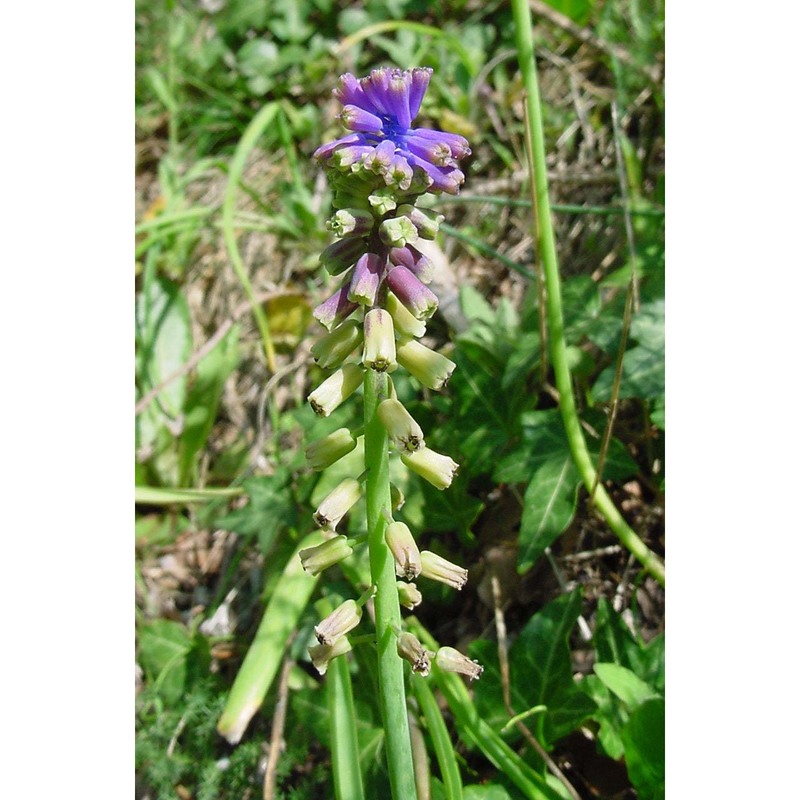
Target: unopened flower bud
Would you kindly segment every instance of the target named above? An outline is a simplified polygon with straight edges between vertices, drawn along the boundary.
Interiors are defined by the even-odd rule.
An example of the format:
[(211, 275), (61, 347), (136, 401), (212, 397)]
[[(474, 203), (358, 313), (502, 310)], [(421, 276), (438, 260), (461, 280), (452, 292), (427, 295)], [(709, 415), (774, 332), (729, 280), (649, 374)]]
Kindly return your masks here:
[(479, 678), (484, 668), (477, 662), (470, 659), (452, 647), (440, 647), (435, 656), (435, 663), (441, 669), (447, 672), (459, 673), (466, 676), (471, 680)]
[(370, 306), (374, 305), (386, 261), (374, 253), (365, 253), (357, 260), (352, 276), (347, 297), (352, 302)]
[(400, 605), (410, 610), (414, 609), (421, 603), (423, 598), (415, 583), (409, 583), (402, 581), (397, 581), (397, 586), (399, 601)]
[(343, 560), (353, 553), (353, 549), (348, 544), (345, 536), (339, 535), (325, 541), (319, 545), (301, 550), (299, 556), (304, 570), (312, 575), (316, 575)]
[(388, 168), (391, 163), (394, 153), (395, 145), (390, 139), (385, 139), (373, 148), (363, 157), (362, 164), (365, 170), (369, 170), (377, 174), (383, 174)]
[[(365, 248), (365, 240), (359, 236), (348, 236), (334, 242), (324, 249), (319, 258), (319, 261), (331, 275), (338, 275), (353, 265)], [(361, 212), (368, 214), (370, 212)]]
[(398, 362), (410, 373), (425, 386), (436, 391), (441, 390), (447, 383), (457, 365), (446, 357), (414, 340), (410, 340), (397, 347), (396, 352)]
[(409, 204), (405, 204), (398, 207), (397, 212), (401, 215), (405, 216), (413, 223), (417, 230), (420, 237), (424, 239), (433, 240), (438, 232), (440, 223), (445, 219), (443, 215), (425, 211)]
[(338, 210), (327, 222), (326, 227), (340, 237), (350, 235), (360, 237), (366, 236), (371, 230), (374, 224), (375, 220), (373, 216), (369, 211), (352, 208)]
[(309, 395), (308, 400), (314, 412), (320, 416), (327, 417), (357, 389), (363, 381), (363, 373), (360, 367), (354, 364), (345, 364), (334, 373)]
[(325, 369), (332, 369), (338, 367), (353, 351), (362, 342), (362, 333), (360, 325), (356, 320), (350, 319), (343, 322), (330, 333), (320, 338), (311, 348), (311, 352), (317, 364)]
[(398, 299), (392, 292), (387, 292), (385, 303), (386, 308), (392, 316), (395, 328), (398, 333), (407, 337), (414, 337), (418, 338), (424, 335), (426, 331), (426, 326), (425, 322), (416, 318)]
[(404, 523), (395, 521), (388, 525), (385, 532), (385, 540), (395, 560), (397, 576), (405, 576), (409, 581), (420, 575), (421, 567), (421, 561), (420, 552), (408, 526)]
[(430, 653), (425, 649), (417, 638), (412, 634), (408, 632), (403, 632), (397, 636), (397, 652), (399, 656), (410, 663), (412, 667), (412, 671), (426, 677), (430, 671)]
[(331, 645), (318, 644), (308, 648), (308, 652), (314, 666), (318, 671), (320, 675), (325, 675), (331, 660), (352, 650), (352, 646), (346, 636), (342, 636)]
[(434, 266), (430, 259), (414, 246), (410, 244), (402, 248), (392, 248), (389, 252), (389, 259), (392, 264), (397, 265), (404, 266), (408, 269), (424, 284), (428, 284), (432, 281), (434, 273)]
[(319, 527), (328, 530), (334, 531), (341, 520), (344, 516), (360, 498), (362, 493), (361, 485), (357, 479), (347, 478), (342, 481), (327, 495), (314, 513), (314, 520)]
[(379, 227), (379, 235), (384, 244), (394, 247), (402, 247), (409, 243), (417, 241), (419, 235), (416, 227), (407, 216), (404, 216), (384, 220)]
[(380, 403), (377, 410), (378, 416), (395, 444), (399, 450), (411, 452), (424, 448), (424, 435), (422, 429), (405, 408), (397, 399), (387, 399)]
[(460, 591), (467, 581), (469, 571), (430, 551), (422, 551), (420, 555), (421, 559), (421, 576), (444, 583)]
[(427, 447), (411, 452), (401, 452), (401, 460), (405, 465), (438, 489), (443, 490), (449, 487), (458, 470), (458, 464), (448, 456), (436, 452)]
[(394, 329), (392, 317), (388, 311), (378, 308), (374, 308), (367, 312), (364, 319), (364, 347), (362, 359), (363, 365), (378, 372), (393, 372), (397, 367)]
[(314, 309), (313, 316), (325, 327), (330, 331), (341, 322), (351, 315), (358, 305), (348, 299), (349, 279), (345, 284), (326, 300)]
[(403, 304), (417, 319), (425, 320), (431, 317), (436, 311), (438, 307), (438, 299), (434, 293), (410, 270), (404, 266), (400, 265), (390, 269), (386, 276), (386, 280), (389, 287)]
[(403, 191), (407, 191), (411, 186), (413, 178), (413, 171), (406, 158), (398, 155), (395, 155), (383, 173), (384, 180), (388, 187), (396, 187)]
[(306, 449), (305, 456), (312, 470), (319, 471), (326, 469), (345, 455), (351, 452), (356, 446), (356, 440), (348, 428), (343, 427), (330, 434), (309, 444)]
[(317, 639), (323, 645), (331, 645), (338, 639), (351, 631), (359, 624), (362, 614), (362, 609), (350, 598), (340, 605), (314, 628)]

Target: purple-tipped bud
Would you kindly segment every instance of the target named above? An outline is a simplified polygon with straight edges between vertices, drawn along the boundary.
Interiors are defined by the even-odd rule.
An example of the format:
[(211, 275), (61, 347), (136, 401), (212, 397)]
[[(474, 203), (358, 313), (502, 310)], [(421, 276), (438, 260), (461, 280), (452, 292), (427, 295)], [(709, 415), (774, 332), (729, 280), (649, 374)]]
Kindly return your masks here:
[(394, 156), (395, 148), (394, 142), (385, 138), (363, 158), (362, 164), (365, 170), (369, 170), (377, 174), (384, 174), (389, 167)]
[(430, 671), (430, 657), (431, 653), (425, 649), (417, 638), (412, 634), (408, 632), (403, 632), (397, 636), (397, 652), (399, 656), (410, 663), (412, 667), (412, 671), (426, 678)]
[(401, 216), (394, 218), (386, 219), (380, 224), (379, 231), (379, 235), (383, 243), (392, 247), (402, 247), (409, 243), (417, 241), (419, 235), (416, 227), (407, 216)]
[(437, 488), (443, 490), (449, 487), (458, 470), (458, 464), (449, 457), (438, 453), (429, 448), (425, 447), (419, 450), (401, 453), (401, 460), (409, 468)]
[(315, 471), (322, 471), (355, 449), (357, 443), (349, 429), (343, 427), (326, 436), (311, 443), (306, 448), (305, 455), (311, 469)]
[(433, 278), (434, 272), (433, 262), (418, 249), (410, 244), (402, 248), (392, 248), (389, 252), (389, 262), (397, 266), (403, 266), (410, 270), (422, 283), (429, 284)]
[(392, 316), (394, 323), (395, 329), (401, 336), (418, 338), (424, 335), (426, 331), (426, 326), (425, 322), (417, 319), (398, 299), (392, 292), (387, 292), (385, 303), (386, 308)]
[(414, 609), (422, 602), (423, 598), (415, 583), (408, 583), (401, 581), (396, 582), (400, 605), (410, 610)]
[(409, 89), (409, 108), (410, 116), (412, 120), (417, 116), (421, 103), (429, 84), (433, 70), (428, 67), (418, 67), (411, 70), (411, 77)]
[(349, 319), (338, 326), (330, 333), (320, 338), (311, 348), (311, 352), (317, 364), (325, 369), (333, 369), (339, 366), (354, 350), (362, 341), (362, 334), (361, 327), (357, 321)]
[(355, 144), (342, 147), (334, 151), (331, 156), (330, 160), (333, 165), (341, 170), (349, 170), (352, 166), (360, 163), (362, 159), (370, 154), (374, 149), (371, 145), (365, 145)]
[(308, 652), (314, 666), (318, 671), (320, 675), (325, 675), (331, 660), (336, 657), (343, 655), (352, 650), (352, 646), (346, 636), (338, 638), (332, 645), (326, 645), (320, 644), (309, 647)]
[(387, 282), (389, 287), (412, 314), (418, 319), (425, 320), (433, 316), (438, 307), (438, 297), (429, 289), (408, 269), (402, 265), (393, 267), (387, 274)]
[[(351, 235), (355, 237), (364, 237), (370, 232), (374, 225), (375, 219), (370, 211), (351, 208), (338, 210), (326, 223), (326, 228), (339, 236)], [(364, 242), (360, 240), (359, 244), (363, 248)], [(347, 266), (352, 266), (353, 261)]]
[(437, 142), (441, 142), (447, 145), (455, 159), (461, 159), (471, 154), (468, 141), (462, 136), (453, 133), (431, 129), (422, 128), (410, 130), (411, 138), (417, 140), (431, 140)]
[(414, 224), (421, 238), (429, 240), (433, 240), (438, 232), (440, 223), (444, 220), (444, 215), (424, 211), (413, 205), (405, 204), (398, 207), (397, 212), (406, 217)]
[(451, 360), (414, 340), (410, 340), (397, 347), (397, 360), (403, 367), (425, 386), (435, 391), (441, 390), (446, 384), (456, 366)]
[(336, 536), (316, 546), (301, 550), (299, 555), (304, 570), (314, 576), (348, 557), (353, 551), (344, 536)]
[(459, 673), (466, 676), (471, 680), (479, 678), (483, 671), (484, 667), (477, 662), (470, 659), (452, 647), (440, 647), (436, 654), (435, 661), (437, 667), (447, 672)]
[(323, 645), (332, 645), (341, 637), (353, 630), (359, 623), (362, 616), (362, 610), (353, 599), (349, 599), (344, 602), (314, 628), (317, 639)]
[[(351, 267), (365, 250), (366, 244), (361, 236), (349, 236), (335, 241), (325, 248), (319, 258), (319, 263), (324, 266), (331, 275), (338, 275)], [(369, 218), (374, 222), (370, 213)], [(368, 214), (370, 212), (359, 212)]]
[(395, 154), (383, 174), (384, 180), (388, 187), (400, 189), (402, 191), (408, 191), (411, 186), (413, 179), (413, 170), (405, 157)]
[(354, 269), (347, 297), (352, 302), (370, 306), (374, 305), (385, 265), (385, 258), (372, 253), (366, 253), (360, 257)]
[(349, 289), (349, 280), (344, 285), (326, 300), (314, 309), (313, 315), (326, 329), (330, 331), (336, 326), (348, 317), (358, 308), (357, 304), (349, 300), (347, 296)]
[(308, 396), (308, 400), (315, 413), (320, 416), (327, 417), (340, 405), (353, 394), (363, 381), (363, 372), (360, 367), (354, 364), (345, 364), (328, 378)]
[(395, 338), (392, 318), (388, 311), (375, 307), (366, 313), (364, 321), (364, 347), (362, 359), (362, 364), (367, 368), (380, 372), (392, 372), (397, 368)]
[(315, 159), (322, 160), (329, 158), (335, 152), (337, 148), (355, 145), (363, 140), (357, 132), (349, 135), (324, 144), (315, 150), (313, 156)]
[(395, 445), (400, 451), (411, 452), (425, 447), (423, 430), (400, 402), (395, 399), (387, 399), (380, 403), (377, 410), (377, 414)]
[(420, 552), (408, 526), (402, 522), (392, 522), (387, 527), (385, 533), (385, 540), (395, 560), (396, 574), (400, 577), (404, 577), (408, 580), (412, 580), (420, 574), (421, 569)]
[(339, 116), (342, 123), (348, 130), (371, 133), (380, 133), (383, 129), (383, 123), (379, 117), (356, 105), (350, 104), (345, 106)]
[(314, 513), (314, 521), (320, 528), (331, 531), (335, 531), (338, 524), (344, 516), (360, 498), (362, 493), (361, 484), (356, 479), (346, 478), (337, 485), (335, 489), (328, 494)]
[(454, 158), (451, 150), (448, 144), (440, 140), (421, 138), (416, 138), (412, 136), (406, 139), (405, 144), (410, 152), (428, 162), (440, 167), (453, 166), (457, 166), (457, 162)]
[(422, 551), (420, 555), (422, 567), (421, 576), (446, 584), (460, 591), (468, 580), (468, 571), (457, 565), (430, 551)]

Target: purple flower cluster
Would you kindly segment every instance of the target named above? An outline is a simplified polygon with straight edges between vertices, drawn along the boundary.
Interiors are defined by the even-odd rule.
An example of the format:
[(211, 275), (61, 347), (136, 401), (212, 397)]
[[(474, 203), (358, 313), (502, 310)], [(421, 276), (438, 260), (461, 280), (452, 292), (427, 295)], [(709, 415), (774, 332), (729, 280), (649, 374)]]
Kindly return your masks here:
[(430, 67), (404, 70), (384, 68), (373, 70), (368, 77), (359, 79), (348, 73), (342, 76), (334, 93), (344, 107), (339, 118), (353, 133), (319, 147), (314, 155), (330, 170), (334, 207), (338, 209), (327, 226), (340, 236), (321, 254), (320, 261), (333, 276), (346, 273), (340, 288), (314, 311), (315, 317), (331, 331), (360, 307), (383, 307), (389, 290), (417, 320), (425, 320), (435, 312), (439, 301), (427, 286), (433, 276), (430, 260), (414, 245), (421, 239), (434, 240), (443, 217), (416, 206), (417, 201), (424, 193), (457, 193), (465, 178), (457, 162), (471, 153), (466, 139), (460, 135), (431, 129), (411, 128), (432, 75)]
[(387, 186), (396, 186), (405, 192), (411, 188), (415, 177), (430, 191), (456, 194), (464, 179), (464, 174), (458, 167), (458, 160), (471, 154), (467, 140), (460, 135), (431, 129), (410, 127), (418, 112), (432, 73), (430, 67), (405, 70), (383, 68), (373, 70), (368, 77), (358, 79), (348, 73), (342, 75), (335, 94), (344, 107), (339, 118), (351, 134), (321, 146), (313, 155), (320, 160), (331, 160), (336, 167), (354, 172), (365, 170), (381, 175)]

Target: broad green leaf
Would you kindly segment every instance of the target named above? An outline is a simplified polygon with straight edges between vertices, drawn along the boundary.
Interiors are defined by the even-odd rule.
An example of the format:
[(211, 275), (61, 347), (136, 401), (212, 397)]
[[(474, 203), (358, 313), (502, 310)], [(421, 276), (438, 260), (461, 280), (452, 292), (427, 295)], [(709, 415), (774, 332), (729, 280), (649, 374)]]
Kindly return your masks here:
[(518, 570), (523, 573), (534, 564), (547, 548), (569, 525), (575, 512), (577, 496), (576, 490), (580, 479), (579, 473), (573, 463), (571, 456), (567, 455), (562, 461), (551, 460), (544, 463), (534, 474), (526, 490), (519, 534)]
[(631, 709), (636, 707), (645, 701), (657, 696), (650, 686), (625, 667), (612, 663), (595, 663), (594, 672), (607, 688), (621, 700)]
[[(548, 710), (529, 719), (530, 726), (546, 748), (567, 735), (596, 710), (596, 704), (574, 681), (568, 640), (581, 609), (581, 594), (579, 589), (570, 594), (558, 597), (533, 616), (525, 626), (509, 652), (511, 703), (516, 713), (537, 705), (545, 705)], [(496, 648), (491, 643), (478, 640), (470, 645), (470, 654), (484, 665), (485, 669), (480, 681), (475, 684), (475, 703), (482, 716), (498, 731), (508, 719), (502, 700), (502, 692), (497, 665)]]
[[(161, 277), (156, 277), (138, 299), (136, 316), (139, 350), (137, 363), (140, 386), (145, 391), (160, 384), (183, 365), (190, 355), (192, 342), (189, 311), (186, 299), (175, 284)], [(149, 408), (159, 407), (174, 420), (182, 412), (185, 394), (186, 376), (179, 376), (164, 387)]]
[(239, 361), (238, 346), (239, 326), (234, 326), (228, 333), (197, 366), (197, 376), (186, 397), (184, 427), (179, 440), (179, 485), (186, 486), (194, 484), (195, 471), (195, 459), (200, 450), (204, 447), (215, 420), (218, 406), (225, 382)]
[(169, 704), (177, 701), (185, 689), (187, 674), (187, 658), (192, 649), (192, 639), (185, 627), (173, 620), (159, 619), (151, 622), (142, 628), (139, 636), (138, 659), (149, 680), (156, 682), (159, 692)]
[(610, 692), (596, 675), (587, 675), (580, 681), (579, 686), (596, 704), (597, 708), (591, 716), (599, 725), (597, 736), (599, 742), (604, 752), (614, 760), (620, 759), (624, 753), (624, 746), (621, 733), (630, 716), (621, 700)]
[(423, 509), (425, 524), (425, 528), (429, 531), (456, 531), (464, 538), (471, 538), (471, 527), (484, 507), (483, 502), (467, 493), (464, 481), (457, 481), (447, 490), (441, 491), (420, 479), (424, 501)]
[(462, 311), (467, 319), (471, 322), (483, 322), (492, 327), (495, 321), (495, 313), (491, 306), (483, 296), (475, 288), (465, 282), (461, 287), (459, 292)]
[(625, 759), (629, 777), (641, 800), (663, 800), (665, 793), (665, 704), (663, 699), (655, 698), (646, 701), (633, 712), (622, 733), (625, 750)]

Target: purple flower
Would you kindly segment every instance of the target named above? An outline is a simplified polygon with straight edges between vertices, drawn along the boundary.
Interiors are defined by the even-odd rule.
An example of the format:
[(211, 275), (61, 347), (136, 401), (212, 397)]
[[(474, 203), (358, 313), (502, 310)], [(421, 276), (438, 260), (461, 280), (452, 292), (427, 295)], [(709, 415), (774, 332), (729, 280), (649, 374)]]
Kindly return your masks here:
[(428, 190), (456, 194), (465, 176), (458, 166), (458, 160), (471, 153), (467, 140), (456, 134), (425, 128), (412, 129), (411, 124), (418, 112), (432, 73), (431, 68), (416, 68), (409, 70), (382, 68), (371, 71), (369, 76), (359, 79), (348, 73), (342, 75), (334, 93), (344, 107), (339, 117), (351, 134), (319, 147), (314, 155), (321, 160), (329, 160), (339, 168), (353, 171), (368, 170), (382, 177), (387, 185), (396, 185), (405, 192), (412, 185), (412, 175), (419, 175)]

